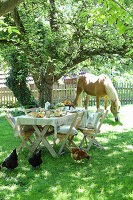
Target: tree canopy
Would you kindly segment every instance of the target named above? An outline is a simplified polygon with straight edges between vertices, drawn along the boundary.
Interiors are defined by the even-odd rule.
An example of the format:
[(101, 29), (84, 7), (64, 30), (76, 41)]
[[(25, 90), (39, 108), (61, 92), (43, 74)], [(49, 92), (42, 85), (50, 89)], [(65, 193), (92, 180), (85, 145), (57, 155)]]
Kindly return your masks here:
[(0, 1), (0, 16), (2, 16), (9, 12), (10, 11), (12, 11), (16, 6), (22, 2), (24, 1), (22, 0), (2, 0), (4, 1)]
[(43, 105), (45, 101), (50, 100), (52, 92), (52, 84), (64, 75), (77, 68), (78, 64), (89, 59), (94, 62), (97, 57), (100, 61), (100, 57), (105, 57), (113, 60), (113, 55), (122, 58), (132, 60), (133, 56), (132, 25), (132, 8), (133, 4), (132, 1), (120, 0), (119, 3), (114, 0), (110, 0), (102, 1), (104, 0), (94, 1), (90, 0), (78, 1), (72, 0), (64, 1), (52, 0), (46, 1), (32, 0), (26, 1), (18, 6), (20, 7), (14, 9), (12, 13), (5, 16), (0, 22), (1, 23), (0, 44), (3, 56), (8, 60), (8, 52), (12, 49), (18, 50), (19, 54), (24, 53), (26, 57), (26, 63), (29, 71), (32, 75), (36, 85), (40, 93), (40, 104)]

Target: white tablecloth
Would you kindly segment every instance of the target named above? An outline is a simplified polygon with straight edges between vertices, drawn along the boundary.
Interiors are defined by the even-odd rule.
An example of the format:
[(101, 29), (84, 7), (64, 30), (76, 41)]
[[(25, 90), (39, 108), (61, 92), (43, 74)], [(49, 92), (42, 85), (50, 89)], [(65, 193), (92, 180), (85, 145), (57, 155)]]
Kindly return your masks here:
[[(67, 115), (60, 117), (54, 117), (54, 116), (49, 118), (43, 117), (45, 118), (37, 118), (26, 115), (22, 115), (22, 116), (15, 117), (15, 123), (16, 121), (15, 125), (14, 134), (15, 136), (19, 136), (21, 133), (21, 126), (26, 125), (52, 125), (54, 128), (54, 136), (57, 137), (57, 130), (58, 126), (60, 126), (64, 124), (68, 124), (67, 125), (71, 124), (74, 117), (75, 117), (76, 113), (68, 113)], [(87, 116), (87, 110), (85, 110), (85, 113), (81, 123), (83, 125), (85, 122), (86, 124)], [(79, 110), (78, 112), (80, 112)]]

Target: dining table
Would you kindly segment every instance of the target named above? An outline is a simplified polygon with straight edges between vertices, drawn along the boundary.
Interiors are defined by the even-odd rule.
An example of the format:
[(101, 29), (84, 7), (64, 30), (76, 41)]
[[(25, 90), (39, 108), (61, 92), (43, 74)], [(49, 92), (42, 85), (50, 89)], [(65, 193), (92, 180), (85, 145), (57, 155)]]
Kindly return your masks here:
[[(78, 109), (71, 111), (71, 110), (66, 113), (59, 116), (56, 116), (52, 115), (49, 117), (43, 116), (45, 117), (39, 118), (37, 117), (33, 117), (29, 115), (23, 115), (16, 117), (15, 118), (15, 123), (14, 134), (15, 136), (19, 136), (29, 149), (32, 152), (34, 152), (40, 144), (42, 142), (44, 145), (49, 151), (53, 157), (57, 157), (58, 156), (51, 144), (49, 143), (45, 137), (45, 135), (50, 126), (53, 126), (54, 130), (54, 137), (57, 138), (58, 128), (59, 126), (64, 125), (70, 125), (75, 116), (77, 112), (82, 112), (84, 111), (85, 113), (81, 122), (82, 126), (85, 122), (86, 123), (88, 112), (87, 110), (82, 109)], [(33, 146), (31, 147), (33, 148), (29, 148), (28, 145), (24, 140), (21, 134), (21, 131), (23, 126), (32, 126), (37, 134), (38, 136), (39, 137), (35, 137)], [(41, 130), (37, 127), (39, 126), (43, 126), (45, 127)]]

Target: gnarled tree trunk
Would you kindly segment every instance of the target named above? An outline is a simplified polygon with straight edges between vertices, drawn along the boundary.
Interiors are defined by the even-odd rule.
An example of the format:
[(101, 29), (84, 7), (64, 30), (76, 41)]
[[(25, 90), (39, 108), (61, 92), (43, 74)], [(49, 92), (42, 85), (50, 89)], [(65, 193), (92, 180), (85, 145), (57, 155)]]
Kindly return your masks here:
[(53, 76), (48, 74), (44, 76), (43, 77), (43, 73), (39, 76), (39, 80), (34, 78), (34, 82), (35, 82), (37, 89), (38, 87), (39, 95), (39, 105), (42, 107), (44, 107), (46, 102), (48, 101), (48, 102), (52, 103), (52, 98), (53, 82)]
[(53, 86), (46, 83), (42, 83), (44, 84), (40, 86), (39, 93), (39, 105), (42, 107), (44, 107), (46, 102), (48, 101), (48, 102), (52, 103), (52, 92)]

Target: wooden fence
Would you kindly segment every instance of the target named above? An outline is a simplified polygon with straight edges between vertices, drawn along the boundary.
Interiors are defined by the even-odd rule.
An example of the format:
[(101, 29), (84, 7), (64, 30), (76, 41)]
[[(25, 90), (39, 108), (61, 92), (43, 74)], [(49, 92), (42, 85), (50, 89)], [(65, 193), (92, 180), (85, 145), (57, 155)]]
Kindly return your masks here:
[[(72, 102), (74, 101), (76, 94), (76, 84), (65, 84), (61, 85), (57, 84), (53, 86), (53, 96), (52, 98), (53, 102), (51, 103), (55, 104), (62, 101), (67, 99), (68, 100)], [(120, 100), (122, 105), (127, 104), (133, 104), (133, 84), (129, 83), (117, 83), (119, 84), (114, 84), (114, 85), (116, 89)], [(0, 88), (0, 107), (5, 106), (9, 106), (9, 107), (17, 105), (17, 100), (14, 96), (11, 90), (10, 90), (6, 87), (2, 88)], [(37, 90), (34, 85), (34, 87), (31, 88), (33, 94), (36, 98), (37, 100), (39, 95)], [(95, 105), (96, 104), (96, 100), (95, 97), (91, 97), (89, 104), (91, 106)], [(83, 101), (84, 99), (85, 94), (83, 92)], [(101, 100), (101, 104), (103, 104), (103, 100)]]

